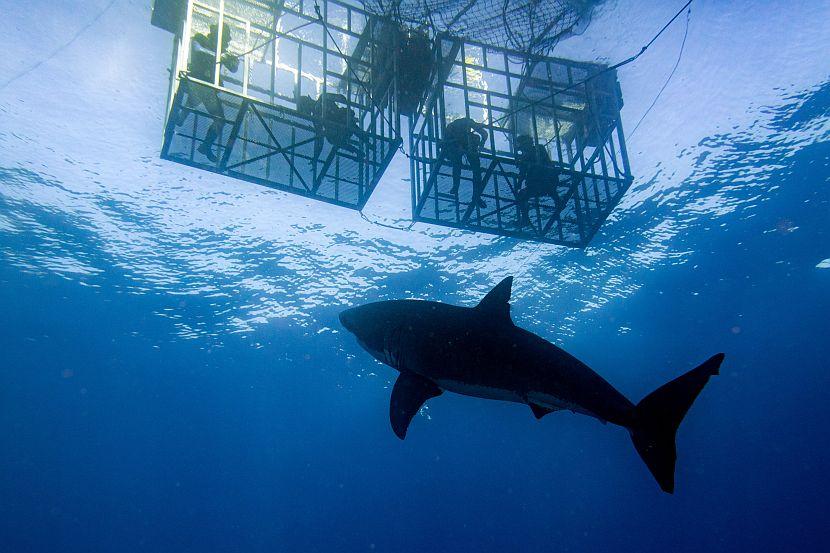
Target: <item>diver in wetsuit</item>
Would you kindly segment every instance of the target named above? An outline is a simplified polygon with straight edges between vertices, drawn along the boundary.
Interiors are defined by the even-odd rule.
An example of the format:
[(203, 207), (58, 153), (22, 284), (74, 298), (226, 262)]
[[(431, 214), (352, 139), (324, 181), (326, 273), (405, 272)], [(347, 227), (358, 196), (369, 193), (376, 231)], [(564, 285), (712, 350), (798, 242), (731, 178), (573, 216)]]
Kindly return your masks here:
[(399, 60), (398, 67), (398, 107), (401, 113), (412, 114), (417, 110), (419, 101), (426, 91), (430, 84), (429, 80), (433, 67), (432, 44), (426, 31), (422, 28), (403, 30), (398, 47)]
[(318, 160), (324, 144), (324, 139), (328, 141), (334, 149), (345, 149), (360, 157), (360, 150), (351, 143), (351, 137), (356, 136), (361, 137), (363, 133), (358, 124), (354, 111), (348, 107), (348, 100), (340, 93), (327, 93), (324, 98), (322, 94), (316, 101), (308, 96), (301, 97), (298, 102), (298, 111), (312, 118), (315, 137), (313, 158), (310, 163), (315, 164)]
[(556, 194), (556, 186), (560, 183), (561, 170), (553, 164), (545, 147), (537, 143), (529, 135), (521, 135), (516, 138), (515, 146), (517, 154), (516, 158), (519, 171), (516, 188), (517, 188), (516, 198), (520, 214), (518, 225), (520, 229), (530, 224), (529, 213), (529, 199), (549, 195), (558, 204), (559, 200)]
[[(188, 65), (188, 75), (213, 85), (215, 73), (222, 65), (232, 72), (236, 72), (240, 62), (235, 55), (225, 52), (222, 56), (219, 64), (216, 60), (216, 52), (218, 32), (218, 24), (210, 25), (209, 34), (197, 34), (192, 38), (190, 58)], [(213, 144), (220, 135), (225, 122), (225, 118), (223, 106), (217, 92), (212, 88), (197, 85), (188, 87), (188, 92), (185, 106), (195, 110), (201, 103), (213, 119), (202, 142), (197, 149), (211, 161), (215, 163), (219, 160), (213, 151)], [(226, 50), (231, 41), (231, 31), (228, 25), (223, 26), (221, 52)], [(188, 114), (188, 110), (180, 110), (176, 123), (178, 125), (183, 124)]]
[(431, 41), (425, 25), (413, 28), (389, 20), (378, 23), (372, 54), (369, 81), (372, 87), (372, 98), (378, 108), (386, 108), (389, 100), (387, 93), (392, 79), (396, 79), (395, 88), (398, 112), (404, 115), (412, 115), (417, 110), (419, 102), (430, 87), (430, 78), (434, 63)]
[(453, 182), (451, 193), (457, 195), (460, 184), (461, 172), (465, 158), (473, 174), (473, 196), (480, 208), (486, 207), (486, 203), (480, 198), (481, 174), (479, 151), (481, 146), (487, 139), (487, 134), (482, 123), (477, 122), (468, 117), (463, 117), (450, 122), (446, 127), (443, 140), (441, 144), (441, 153), (438, 161), (448, 160), (452, 167), (452, 176)]

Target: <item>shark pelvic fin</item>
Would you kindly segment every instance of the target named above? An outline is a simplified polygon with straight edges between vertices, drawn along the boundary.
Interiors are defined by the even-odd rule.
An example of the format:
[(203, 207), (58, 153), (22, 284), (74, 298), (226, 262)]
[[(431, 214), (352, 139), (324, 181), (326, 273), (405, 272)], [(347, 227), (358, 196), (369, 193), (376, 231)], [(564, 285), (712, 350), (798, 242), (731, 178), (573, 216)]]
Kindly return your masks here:
[(544, 416), (556, 410), (551, 408), (541, 406), (532, 402), (527, 405), (529, 405), (534, 415), (538, 419), (540, 419)]
[(404, 439), (409, 425), (414, 416), (428, 399), (442, 394), (442, 390), (430, 380), (411, 372), (402, 371), (396, 381), (392, 391), (390, 406), (390, 420), (393, 431), (400, 439)]
[(501, 317), (510, 320), (510, 301), (513, 277), (509, 276), (504, 279), (489, 292), (481, 301), (476, 308), (489, 316)]

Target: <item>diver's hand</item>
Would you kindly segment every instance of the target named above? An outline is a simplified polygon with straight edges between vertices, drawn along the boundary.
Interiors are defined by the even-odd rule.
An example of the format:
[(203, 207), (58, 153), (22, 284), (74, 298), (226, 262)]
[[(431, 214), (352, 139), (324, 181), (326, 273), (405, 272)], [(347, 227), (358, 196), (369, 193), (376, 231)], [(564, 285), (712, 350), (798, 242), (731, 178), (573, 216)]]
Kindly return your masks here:
[(223, 66), (224, 64), (231, 72), (235, 72), (238, 70), (239, 62), (238, 58), (232, 54), (226, 52), (221, 58)]

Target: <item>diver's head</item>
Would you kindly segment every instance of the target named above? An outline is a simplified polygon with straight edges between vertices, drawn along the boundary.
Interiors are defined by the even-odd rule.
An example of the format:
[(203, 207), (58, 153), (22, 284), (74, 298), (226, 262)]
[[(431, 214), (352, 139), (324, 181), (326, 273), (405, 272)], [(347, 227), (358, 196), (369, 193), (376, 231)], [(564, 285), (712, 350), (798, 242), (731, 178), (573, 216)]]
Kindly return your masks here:
[[(222, 49), (224, 49), (230, 44), (232, 36), (230, 26), (225, 24), (222, 31)], [(208, 37), (215, 41), (218, 34), (218, 24), (212, 24), (209, 29)]]
[(416, 40), (421, 41), (425, 40), (429, 41), (428, 27), (425, 23), (413, 28), (405, 28), (404, 34), (407, 40), (412, 41)]
[(517, 152), (526, 153), (532, 150), (534, 146), (534, 141), (529, 135), (523, 134), (516, 137), (515, 142), (515, 148)]
[(311, 116), (315, 113), (317, 106), (317, 102), (309, 96), (305, 95), (300, 97), (297, 101), (297, 111), (305, 115)]

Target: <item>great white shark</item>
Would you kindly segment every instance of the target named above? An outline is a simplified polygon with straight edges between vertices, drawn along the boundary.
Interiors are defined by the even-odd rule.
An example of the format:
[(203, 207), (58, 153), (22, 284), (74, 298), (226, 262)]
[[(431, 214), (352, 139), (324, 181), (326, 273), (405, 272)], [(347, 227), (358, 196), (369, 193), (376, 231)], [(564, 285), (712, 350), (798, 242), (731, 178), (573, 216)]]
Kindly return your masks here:
[(489, 292), (477, 306), (470, 308), (423, 300), (395, 300), (372, 303), (344, 310), (339, 317), (341, 323), (373, 357), (399, 371), (392, 393), (389, 413), (393, 432), (403, 440), (410, 422), (426, 401), (447, 391), (469, 396), (528, 404), (537, 419), (555, 410), (568, 410), (621, 426), (629, 431), (636, 449), (663, 491), (673, 494), (676, 457), (675, 437), (679, 424), (711, 376), (717, 375), (725, 354), (720, 353), (654, 391), (635, 405), (588, 366), (562, 349), (513, 323), (509, 304), (513, 279), (509, 276)]

